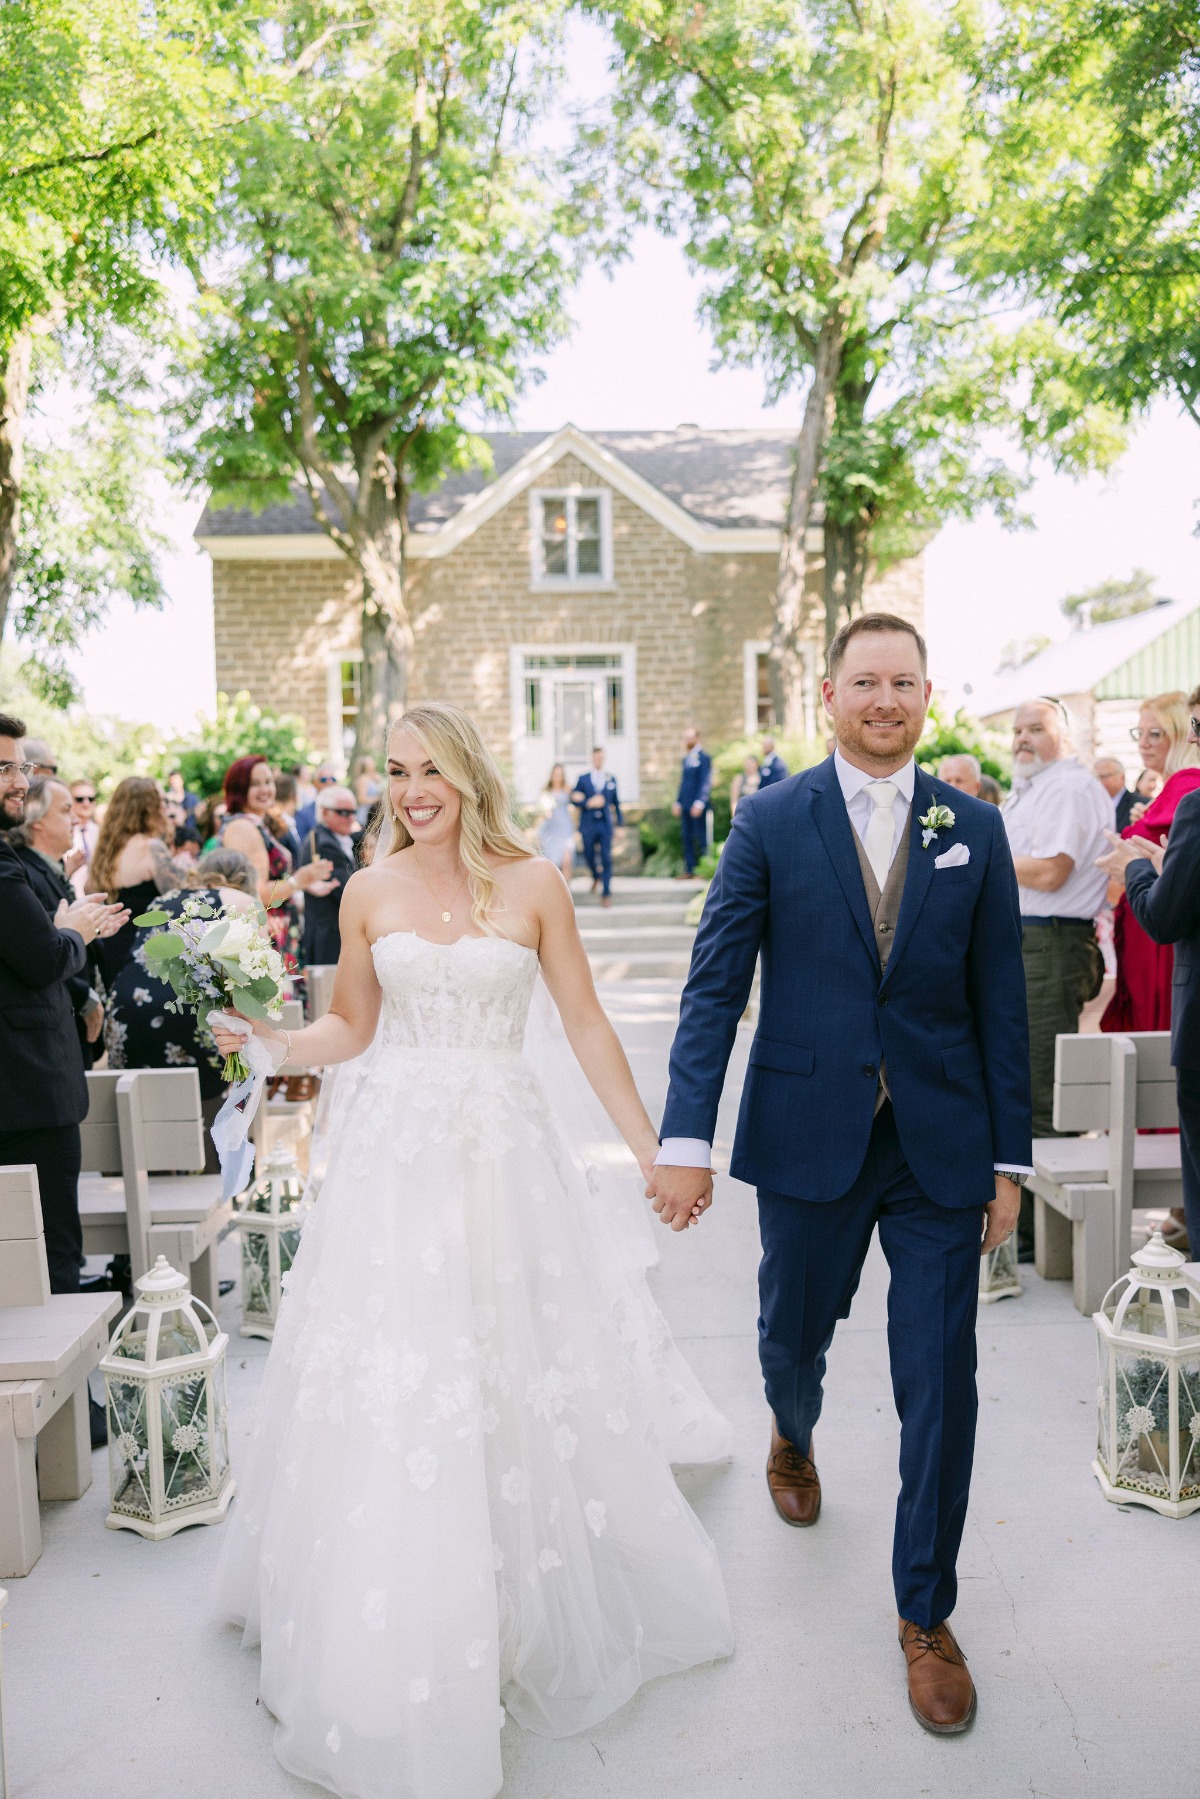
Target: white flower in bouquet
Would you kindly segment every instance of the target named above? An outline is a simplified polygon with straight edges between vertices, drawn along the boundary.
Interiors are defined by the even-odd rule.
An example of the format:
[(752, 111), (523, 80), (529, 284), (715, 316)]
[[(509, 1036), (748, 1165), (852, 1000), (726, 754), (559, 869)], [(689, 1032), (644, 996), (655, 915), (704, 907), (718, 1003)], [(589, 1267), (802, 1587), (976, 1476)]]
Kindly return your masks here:
[[(156, 972), (170, 983), (177, 998), (166, 1003), (173, 1011), (192, 1010), (203, 1028), (213, 1012), (230, 1009), (252, 1019), (278, 1018), (285, 974), (283, 959), (269, 939), (265, 910), (260, 906), (247, 910), (218, 906), (204, 893), (187, 899), (177, 919), (160, 910), (151, 910), (133, 921), (140, 926), (168, 926), (147, 938), (143, 951)], [(223, 1073), (226, 1081), (241, 1082), (250, 1076), (244, 1057), (237, 1051), (226, 1058)]]

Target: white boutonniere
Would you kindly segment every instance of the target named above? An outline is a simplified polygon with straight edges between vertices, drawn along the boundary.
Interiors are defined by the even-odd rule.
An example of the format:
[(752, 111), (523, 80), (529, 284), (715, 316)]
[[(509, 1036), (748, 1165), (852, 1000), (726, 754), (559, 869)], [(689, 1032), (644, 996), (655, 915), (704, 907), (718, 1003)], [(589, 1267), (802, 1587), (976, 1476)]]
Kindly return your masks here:
[(936, 838), (939, 830), (952, 828), (955, 823), (955, 813), (946, 805), (934, 804), (918, 821), (922, 828), (922, 847), (926, 849)]

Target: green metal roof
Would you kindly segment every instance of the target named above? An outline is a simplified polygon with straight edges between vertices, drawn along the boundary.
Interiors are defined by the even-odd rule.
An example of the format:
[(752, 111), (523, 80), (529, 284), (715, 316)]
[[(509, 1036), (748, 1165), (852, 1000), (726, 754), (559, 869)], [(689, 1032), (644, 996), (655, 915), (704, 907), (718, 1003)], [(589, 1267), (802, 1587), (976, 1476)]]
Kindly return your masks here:
[(1193, 611), (1129, 658), (1100, 681), (1093, 690), (1097, 700), (1135, 700), (1175, 690), (1190, 692), (1200, 683), (1200, 608)]

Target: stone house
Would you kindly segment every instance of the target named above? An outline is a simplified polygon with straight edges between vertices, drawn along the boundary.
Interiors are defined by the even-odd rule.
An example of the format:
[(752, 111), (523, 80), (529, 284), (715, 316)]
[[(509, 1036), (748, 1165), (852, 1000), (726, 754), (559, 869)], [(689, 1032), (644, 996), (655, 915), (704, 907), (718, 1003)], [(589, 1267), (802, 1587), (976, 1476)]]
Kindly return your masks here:
[[(603, 744), (626, 799), (654, 804), (673, 793), (682, 733), (694, 721), (711, 745), (772, 723), (765, 664), (778, 551), (794, 438), (780, 431), (583, 432), (570, 425), (550, 435), (508, 433), (489, 437), (494, 468), (460, 474), (412, 501), (407, 596), (416, 636), (410, 695), (450, 700), (471, 711), (524, 801), (534, 799), (557, 760), (574, 776), (586, 765), (593, 744)], [(196, 538), (212, 558), (217, 686), (299, 714), (321, 754), (341, 763), (353, 738), (359, 668), (356, 578), (343, 555), (315, 523), (306, 496), (259, 513), (209, 506), (198, 524)], [(866, 604), (923, 620), (923, 568), (917, 556), (869, 584)], [(808, 729), (817, 734), (823, 635), (816, 592), (812, 637), (805, 645)]]
[(968, 696), (968, 706), (992, 729), (1010, 732), (1015, 709), (1028, 700), (1042, 696), (1060, 698), (1070, 718), (1074, 748), (1087, 763), (1103, 756), (1121, 761), (1133, 777), (1140, 763), (1130, 735), (1137, 723), (1141, 702), (1158, 694), (1179, 690), (1189, 693), (1200, 683), (1200, 600), (1165, 601), (1132, 616), (1075, 630), (1016, 669), (997, 676)]

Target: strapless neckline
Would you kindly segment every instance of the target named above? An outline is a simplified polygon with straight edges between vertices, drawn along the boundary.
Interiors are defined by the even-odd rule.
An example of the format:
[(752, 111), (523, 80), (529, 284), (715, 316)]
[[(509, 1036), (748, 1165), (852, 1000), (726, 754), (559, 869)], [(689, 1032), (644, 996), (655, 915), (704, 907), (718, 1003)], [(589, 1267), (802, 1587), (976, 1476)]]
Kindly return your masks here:
[(447, 943), (440, 943), (426, 938), (411, 928), (388, 931), (371, 941), (372, 954), (378, 945), (395, 938), (409, 938), (430, 948), (447, 950), (454, 949), (465, 943), (501, 943), (506, 944), (528, 955), (537, 956), (537, 950), (501, 935), (492, 936), (463, 933), (460, 937)]

